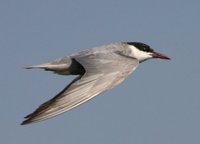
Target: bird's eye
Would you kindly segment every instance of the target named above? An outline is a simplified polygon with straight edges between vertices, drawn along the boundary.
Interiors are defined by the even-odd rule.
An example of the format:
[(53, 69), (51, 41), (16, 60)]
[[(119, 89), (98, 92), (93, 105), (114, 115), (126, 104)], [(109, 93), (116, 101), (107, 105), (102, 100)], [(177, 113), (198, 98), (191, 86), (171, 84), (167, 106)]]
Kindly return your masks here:
[(154, 52), (152, 51), (154, 50), (149, 47), (143, 47), (143, 51), (148, 52)]
[(146, 51), (147, 53), (148, 49), (144, 47), (143, 50), (144, 51)]

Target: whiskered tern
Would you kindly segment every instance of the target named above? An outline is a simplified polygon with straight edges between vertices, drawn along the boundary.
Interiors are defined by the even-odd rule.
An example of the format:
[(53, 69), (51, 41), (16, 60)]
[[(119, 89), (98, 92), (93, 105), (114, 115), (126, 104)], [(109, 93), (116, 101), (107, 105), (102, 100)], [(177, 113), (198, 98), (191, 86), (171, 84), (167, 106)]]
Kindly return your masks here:
[(164, 55), (154, 51), (151, 47), (143, 43), (137, 42), (121, 42), (102, 46), (82, 51), (56, 60), (51, 62), (33, 66), (25, 67), (27, 69), (38, 68), (53, 72), (62, 75), (79, 75), (67, 86), (59, 93), (54, 97), (41, 105), (32, 113), (26, 116), (24, 121), (21, 123), (22, 125), (42, 121), (58, 115), (68, 111), (76, 107), (93, 98), (101, 93), (118, 85), (119, 84), (138, 67), (139, 63), (152, 58), (158, 58), (163, 59), (170, 60), (170, 58)]

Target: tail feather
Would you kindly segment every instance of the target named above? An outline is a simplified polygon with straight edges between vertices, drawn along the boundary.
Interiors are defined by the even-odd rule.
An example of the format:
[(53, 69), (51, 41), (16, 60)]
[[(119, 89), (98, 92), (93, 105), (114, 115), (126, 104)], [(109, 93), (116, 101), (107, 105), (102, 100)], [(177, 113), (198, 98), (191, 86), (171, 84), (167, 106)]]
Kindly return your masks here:
[(39, 68), (43, 69), (52, 67), (47, 63), (45, 64), (36, 65), (30, 66), (25, 66), (24, 69), (28, 69)]
[(65, 75), (70, 74), (69, 68), (70, 66), (66, 64), (56, 64), (47, 63), (43, 64), (30, 66), (23, 67), (26, 69), (33, 69), (37, 68), (39, 69), (43, 69), (47, 71), (53, 71), (53, 72), (58, 74)]
[(38, 68), (42, 69), (57, 70), (65, 69), (69, 67), (69, 65), (65, 64), (58, 64), (44, 63), (46, 64), (42, 64), (30, 66), (26, 66), (23, 68), (28, 69)]
[(36, 65), (24, 67), (26, 69), (35, 69), (33, 68), (43, 69), (49, 71), (53, 71), (55, 73), (62, 75), (70, 75), (68, 74), (75, 75), (81, 75), (85, 73), (85, 70), (81, 64), (79, 63), (74, 59), (72, 59), (68, 57), (67, 57), (64, 59), (57, 60), (49, 63), (47, 63)]

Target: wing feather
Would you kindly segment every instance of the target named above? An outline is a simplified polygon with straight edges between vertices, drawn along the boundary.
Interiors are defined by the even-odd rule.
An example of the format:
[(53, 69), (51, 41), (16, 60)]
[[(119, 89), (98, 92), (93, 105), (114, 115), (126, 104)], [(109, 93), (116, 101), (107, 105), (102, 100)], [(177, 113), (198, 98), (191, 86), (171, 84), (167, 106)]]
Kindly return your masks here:
[(50, 100), (43, 104), (31, 114), (25, 117), (27, 119), (21, 123), (24, 124), (32, 123), (44, 120), (55, 116), (63, 113), (91, 99), (97, 95), (117, 85), (123, 81), (131, 72), (135, 70), (139, 63), (136, 59), (132, 59), (128, 57), (124, 57), (115, 53), (109, 54), (95, 55), (91, 54), (86, 56), (81, 56), (74, 57), (84, 68), (86, 71), (84, 75), (78, 77), (74, 80), (64, 89), (60, 93)]

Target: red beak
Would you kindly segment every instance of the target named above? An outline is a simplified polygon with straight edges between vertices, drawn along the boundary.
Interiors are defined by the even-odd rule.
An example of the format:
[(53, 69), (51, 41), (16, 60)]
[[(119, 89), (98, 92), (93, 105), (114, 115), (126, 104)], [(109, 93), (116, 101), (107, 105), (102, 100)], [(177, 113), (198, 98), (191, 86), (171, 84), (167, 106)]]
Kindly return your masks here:
[(158, 58), (163, 59), (170, 60), (170, 58), (162, 54), (155, 52), (153, 52), (152, 57), (154, 58)]

